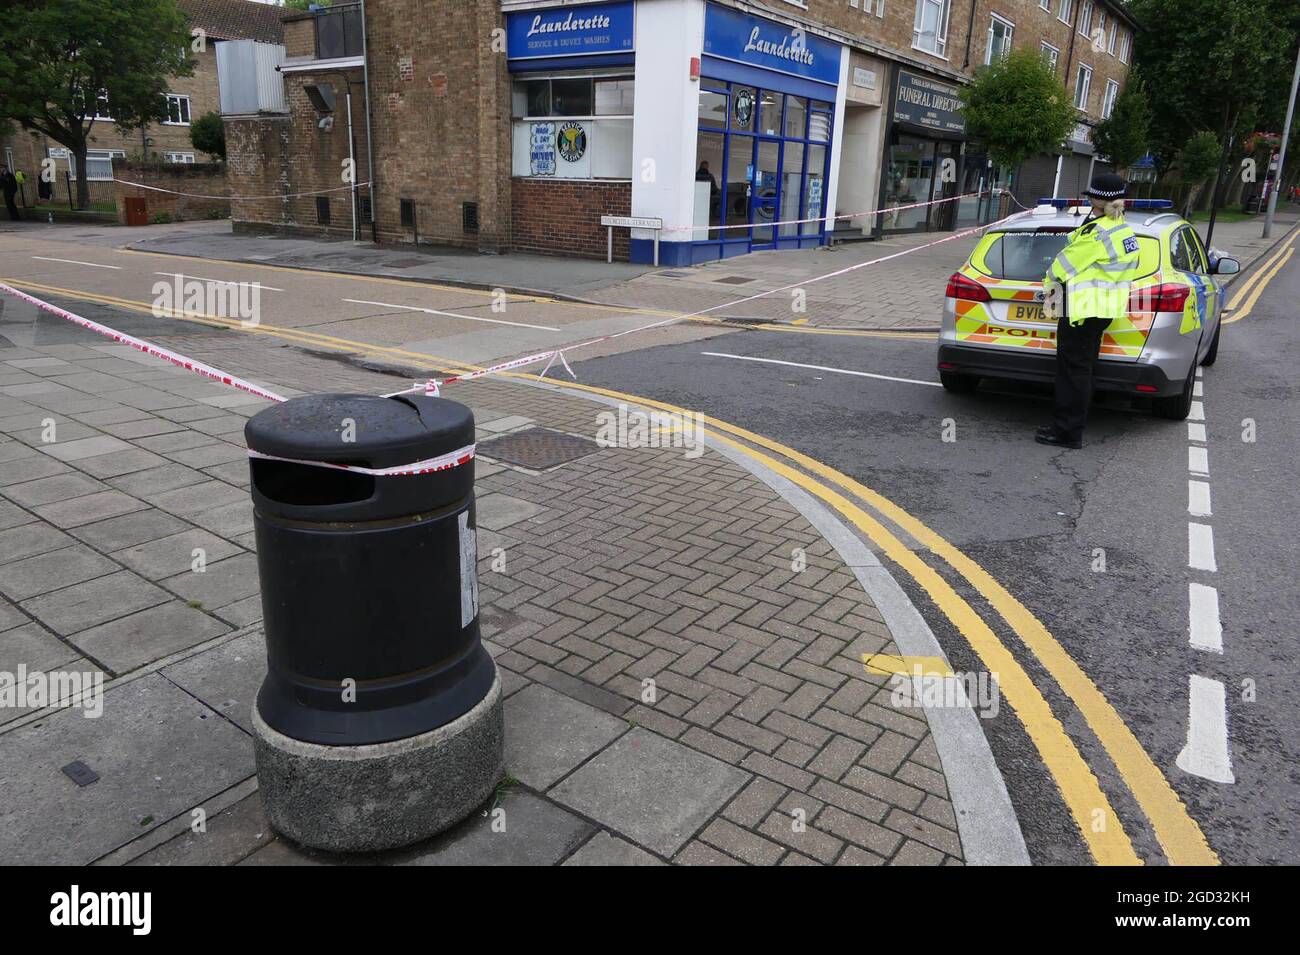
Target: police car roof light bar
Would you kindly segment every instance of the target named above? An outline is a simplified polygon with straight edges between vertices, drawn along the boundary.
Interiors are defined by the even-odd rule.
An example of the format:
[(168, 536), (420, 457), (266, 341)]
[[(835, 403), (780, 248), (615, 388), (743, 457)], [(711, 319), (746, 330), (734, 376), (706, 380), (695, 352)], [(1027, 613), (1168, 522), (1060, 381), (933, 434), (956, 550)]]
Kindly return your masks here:
[[(1166, 199), (1125, 199), (1125, 208), (1137, 210), (1161, 210), (1174, 208), (1172, 200)], [(1061, 209), (1088, 205), (1089, 201), (1087, 198), (1064, 198), (1042, 197), (1038, 199), (1038, 205), (1046, 205)]]

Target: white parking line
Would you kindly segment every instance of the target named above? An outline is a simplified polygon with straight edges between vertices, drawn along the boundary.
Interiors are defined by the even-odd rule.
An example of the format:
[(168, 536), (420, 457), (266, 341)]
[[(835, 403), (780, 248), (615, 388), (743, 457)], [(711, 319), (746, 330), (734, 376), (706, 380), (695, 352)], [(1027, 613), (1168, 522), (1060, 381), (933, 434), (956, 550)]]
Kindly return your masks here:
[(1194, 522), (1189, 522), (1188, 527), (1189, 566), (1194, 569), (1212, 572), (1217, 572), (1217, 565), (1215, 557), (1212, 526)]
[(554, 327), (473, 316), (427, 308), (363, 300), (343, 299), (342, 301), (357, 304), (364, 304), (388, 308), (414, 311), (471, 321), (489, 323), (554, 332), (561, 330)]
[(1188, 470), (1195, 475), (1208, 476), (1209, 472), (1208, 463), (1208, 449), (1204, 447), (1188, 446)]
[(1219, 613), (1218, 594), (1216, 588), (1189, 581), (1189, 632), (1191, 645), (1197, 649), (1221, 654), (1223, 650), (1222, 643), (1222, 628)]
[(1188, 417), (1188, 420), (1195, 421), (1205, 421), (1204, 415), (1203, 404), (1201, 401), (1192, 401)]
[(1202, 423), (1187, 422), (1188, 434), (1188, 440), (1197, 442), (1206, 443), (1207, 439), (1206, 425)]
[(161, 272), (154, 272), (155, 275), (167, 276), (183, 278), (187, 278), (210, 283), (228, 285), (247, 285), (251, 286), (255, 284), (262, 290), (267, 291), (283, 292), (285, 290), (278, 288), (269, 286), (258, 283), (234, 281), (232, 280), (221, 280), (209, 278), (183, 273)]
[(937, 387), (942, 387), (941, 383), (864, 372), (825, 366), (799, 363), (781, 360), (738, 355), (727, 353), (701, 352), (704, 356), (717, 357), (807, 369), (860, 377)]
[(1199, 378), (1194, 382), (1193, 395), (1195, 397), (1203, 397), (1203, 381)]
[(123, 267), (93, 263), (76, 260), (39, 256), (33, 255), (32, 258), (37, 260), (79, 265), (96, 268), (117, 270), (121, 270)]
[(1220, 682), (1191, 674), (1189, 685), (1189, 719), (1186, 745), (1177, 758), (1176, 764), (1186, 772), (1215, 782), (1234, 783), (1235, 779), (1231, 766), (1228, 744), (1225, 686)]
[(1197, 517), (1207, 517), (1212, 516), (1210, 486), (1207, 482), (1196, 480), (1188, 480), (1188, 511), (1190, 515)]

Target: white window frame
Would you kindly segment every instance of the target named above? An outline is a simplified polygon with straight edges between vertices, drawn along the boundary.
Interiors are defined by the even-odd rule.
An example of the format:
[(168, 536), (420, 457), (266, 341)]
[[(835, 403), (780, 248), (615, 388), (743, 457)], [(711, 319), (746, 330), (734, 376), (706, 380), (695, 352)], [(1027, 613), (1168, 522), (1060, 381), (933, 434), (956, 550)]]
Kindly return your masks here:
[(1073, 14), (1074, 0), (1059, 0), (1057, 19), (1069, 25)]
[(1108, 119), (1112, 113), (1120, 91), (1119, 83), (1113, 79), (1108, 79), (1106, 84), (1101, 114), (1101, 119)]
[(1107, 46), (1107, 53), (1112, 56), (1115, 56), (1118, 30), (1118, 19), (1112, 16), (1111, 23), (1111, 28)]
[[(126, 150), (116, 149), (88, 149), (86, 158), (89, 166), (90, 160), (111, 160), (115, 158), (126, 158)], [(75, 164), (77, 159), (69, 149), (67, 157), (70, 177), (74, 181), (78, 179), (78, 175)], [(97, 175), (87, 175), (87, 181), (113, 181), (111, 171), (109, 176)]]
[[(1090, 31), (1089, 36), (1091, 46), (1091, 41), (1099, 30), (1103, 40), (1106, 32), (1107, 18), (1106, 10), (1098, 9), (1097, 14), (1098, 18), (1096, 27)], [(1099, 49), (1094, 49), (1094, 52), (1104, 52), (1104, 42)]]
[(1054, 73), (1056, 72), (1059, 62), (1060, 49), (1054, 45), (1046, 41), (1042, 41), (1040, 48), (1040, 52)]
[(1000, 55), (1004, 58), (1009, 52), (1013, 42), (1015, 24), (1007, 18), (996, 13), (990, 13), (990, 24), (987, 34), (986, 52), (984, 62), (985, 66), (991, 64), (993, 52), (994, 29), (996, 25), (1001, 24), (1006, 30), (1004, 47)]
[[(947, 34), (951, 9), (951, 0), (917, 0), (913, 31), (912, 48), (946, 60), (946, 50)], [(934, 36), (934, 49), (921, 46), (923, 35), (921, 31), (923, 21), (922, 12), (928, 7), (939, 7), (939, 15)]]
[(1120, 43), (1119, 58), (1121, 62), (1128, 64), (1130, 60), (1132, 40), (1132, 33), (1127, 30), (1123, 31)]
[(162, 154), (166, 163), (183, 164), (193, 164), (195, 161), (195, 153), (191, 152), (173, 151), (164, 151)]
[[(884, 0), (861, 0), (861, 9), (864, 15), (869, 16), (873, 13), (878, 18), (884, 18)], [(859, 6), (859, 0), (848, 0), (848, 5), (856, 10)]]
[(1078, 33), (1089, 38), (1094, 8), (1094, 3), (1090, 0), (1084, 0), (1080, 12), (1077, 23)]
[(1090, 96), (1090, 90), (1093, 71), (1090, 66), (1080, 63), (1076, 72), (1076, 86), (1074, 100), (1074, 105), (1078, 110), (1086, 113), (1088, 100)]
[[(190, 126), (192, 121), (192, 104), (190, 96), (186, 94), (179, 94), (167, 93), (165, 97), (167, 104), (167, 119), (163, 121), (162, 125), (181, 126)], [(175, 100), (178, 107), (176, 113), (179, 117), (184, 114), (187, 118), (180, 120), (172, 120), (172, 104)], [(181, 101), (185, 101), (183, 113), (180, 107)]]
[(1040, 8), (1046, 11), (1051, 12), (1051, 0), (1039, 0), (1039, 4)]

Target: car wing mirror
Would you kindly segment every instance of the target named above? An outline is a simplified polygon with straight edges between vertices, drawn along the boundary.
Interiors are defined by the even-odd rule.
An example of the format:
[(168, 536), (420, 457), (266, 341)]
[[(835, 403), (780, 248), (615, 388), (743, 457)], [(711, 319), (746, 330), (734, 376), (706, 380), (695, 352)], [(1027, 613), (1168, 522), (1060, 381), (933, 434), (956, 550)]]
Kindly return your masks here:
[(1212, 264), (1212, 273), (1222, 275), (1235, 274), (1240, 271), (1240, 264), (1235, 258), (1224, 256), (1216, 258)]

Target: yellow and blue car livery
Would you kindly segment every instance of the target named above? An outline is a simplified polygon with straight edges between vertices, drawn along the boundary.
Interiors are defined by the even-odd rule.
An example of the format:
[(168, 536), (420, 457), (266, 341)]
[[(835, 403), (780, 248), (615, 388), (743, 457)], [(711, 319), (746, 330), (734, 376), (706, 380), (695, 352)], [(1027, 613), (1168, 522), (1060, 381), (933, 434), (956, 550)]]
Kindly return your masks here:
[[(1216, 360), (1225, 274), (1238, 271), (1236, 260), (1209, 255), (1192, 225), (1168, 210), (1168, 200), (1129, 201), (1123, 228), (1115, 233), (1137, 245), (1136, 255), (1126, 248), (1118, 280), (1128, 281), (1128, 301), (1111, 310), (1112, 321), (1103, 335), (1095, 380), (1096, 388), (1156, 399), (1156, 409), (1169, 417), (1184, 417), (1190, 407), (1196, 367)], [(982, 378), (1054, 381), (1057, 320), (1045, 314), (1043, 279), (1069, 241), (1084, 222), (1087, 208), (1066, 200), (1041, 200), (1037, 208), (1012, 218), (982, 236), (968, 259), (948, 281), (939, 339), (938, 366), (942, 383), (952, 392), (971, 392)]]

